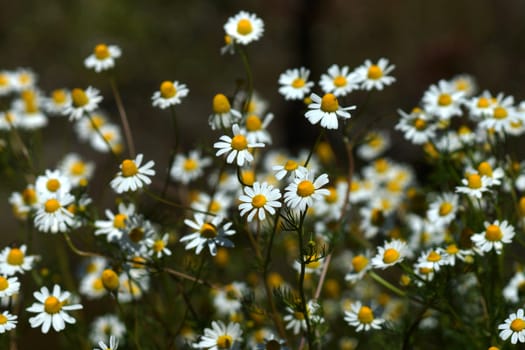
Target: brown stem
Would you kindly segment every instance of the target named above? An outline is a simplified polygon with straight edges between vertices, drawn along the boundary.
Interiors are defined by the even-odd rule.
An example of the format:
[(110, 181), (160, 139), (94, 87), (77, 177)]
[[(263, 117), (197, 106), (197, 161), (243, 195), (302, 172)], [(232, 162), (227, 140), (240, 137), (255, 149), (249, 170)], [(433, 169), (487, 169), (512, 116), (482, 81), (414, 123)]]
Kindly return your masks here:
[(126, 113), (115, 81), (114, 77), (110, 77), (110, 82), (112, 90), (119, 113), (124, 131), (125, 136), (129, 152), (131, 158), (135, 158), (135, 149), (132, 136), (131, 131)]

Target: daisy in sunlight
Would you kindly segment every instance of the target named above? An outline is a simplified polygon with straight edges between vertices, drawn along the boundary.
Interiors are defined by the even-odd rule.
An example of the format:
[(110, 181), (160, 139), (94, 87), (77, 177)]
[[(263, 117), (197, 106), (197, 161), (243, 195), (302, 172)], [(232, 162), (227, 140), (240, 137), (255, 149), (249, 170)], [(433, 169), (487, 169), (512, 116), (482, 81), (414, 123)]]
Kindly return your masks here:
[(98, 74), (99, 72), (113, 68), (115, 64), (115, 59), (121, 57), (121, 50), (118, 46), (114, 45), (107, 45), (102, 43), (95, 46), (93, 53), (84, 60), (84, 64), (86, 68), (95, 70)]
[(143, 159), (143, 154), (138, 154), (134, 160), (130, 159), (125, 159), (120, 166), (120, 170), (110, 184), (114, 191), (118, 193), (123, 193), (129, 191), (135, 191), (141, 188), (145, 185), (149, 185), (151, 182), (150, 176), (155, 176), (155, 170), (152, 169), (155, 163), (151, 160), (141, 166)]
[(241, 11), (233, 17), (230, 17), (224, 26), (224, 30), (229, 37), (233, 38), (234, 42), (242, 45), (246, 45), (261, 38), (264, 31), (264, 22), (254, 14), (249, 13), (245, 11)]

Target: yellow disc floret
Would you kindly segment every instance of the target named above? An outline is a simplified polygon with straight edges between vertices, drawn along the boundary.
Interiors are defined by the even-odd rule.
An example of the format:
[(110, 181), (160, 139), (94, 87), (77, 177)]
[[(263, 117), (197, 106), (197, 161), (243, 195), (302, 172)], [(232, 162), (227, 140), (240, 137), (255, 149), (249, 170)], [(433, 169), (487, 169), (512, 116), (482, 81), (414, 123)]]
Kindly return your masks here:
[(78, 88), (74, 88), (71, 93), (72, 97), (73, 105), (77, 108), (85, 106), (89, 101), (89, 99), (87, 95), (84, 90)]
[(233, 339), (230, 335), (224, 334), (226, 335), (222, 335), (217, 338), (217, 345), (218, 349), (230, 349), (233, 343)]
[(115, 215), (113, 221), (113, 226), (116, 228), (120, 229), (125, 228), (125, 220), (127, 219), (127, 215), (122, 213), (119, 213)]
[(499, 241), (503, 238), (503, 234), (499, 226), (495, 225), (489, 225), (486, 229), (485, 234), (485, 238), (489, 241), (496, 242), (494, 241)]
[(242, 35), (246, 35), (250, 34), (253, 30), (252, 24), (251, 23), (249, 19), (241, 19), (237, 24), (237, 32)]
[(66, 102), (67, 96), (66, 92), (64, 90), (60, 89), (56, 90), (55, 89), (52, 93), (52, 98), (53, 102), (59, 105), (63, 104)]
[(518, 318), (516, 318), (511, 322), (510, 327), (514, 332), (519, 332), (525, 329), (525, 320)]
[(352, 258), (351, 264), (352, 262), (352, 266), (355, 272), (359, 273), (360, 272), (368, 265), (368, 261), (370, 261), (363, 255), (359, 255)]
[(138, 173), (138, 169), (134, 161), (132, 160), (127, 159), (122, 162), (121, 167), (122, 176), (126, 177), (130, 177), (135, 175)]
[(337, 87), (342, 87), (347, 85), (347, 81), (345, 77), (343, 76), (338, 76), (333, 79), (333, 84)]
[(18, 265), (18, 266), (23, 264), (25, 256), (23, 251), (17, 248), (11, 248), (9, 252), (6, 260), (9, 265)]
[(450, 105), (452, 102), (452, 98), (449, 94), (443, 93), (439, 95), (438, 100), (438, 105), (443, 107), (446, 106)]
[(439, 215), (441, 216), (445, 216), (449, 214), (453, 209), (453, 205), (449, 202), (443, 202), (439, 207)]
[(492, 177), (492, 172), (493, 170), (491, 166), (488, 162), (483, 162), (479, 164), (478, 169), (479, 174), (483, 176), (484, 175), (490, 177)]
[(441, 260), (441, 255), (435, 251), (431, 251), (428, 255), (427, 257), (427, 261), (432, 262), (437, 262)]
[(218, 232), (217, 233), (217, 228), (212, 224), (208, 223), (204, 223), (201, 227), (199, 232), (201, 236), (202, 236), (205, 238), (213, 238), (217, 236)]
[(303, 180), (298, 184), (296, 193), (301, 197), (307, 197), (313, 194), (315, 190), (314, 184), (311, 181), (307, 180)]
[(49, 179), (46, 183), (46, 188), (51, 192), (56, 192), (61, 186), (60, 182), (58, 179), (52, 178), (53, 179)]
[(488, 108), (490, 104), (490, 103), (489, 99), (484, 97), (480, 97), (478, 100), (477, 105), (478, 108)]
[(506, 109), (502, 107), (495, 107), (493, 113), (493, 117), (496, 119), (503, 119), (507, 117), (508, 115), (508, 113)]
[(59, 299), (54, 296), (48, 296), (44, 302), (44, 311), (49, 314), (55, 314), (59, 312), (62, 308), (62, 304)]
[(184, 161), (183, 167), (185, 171), (192, 171), (198, 168), (198, 162), (194, 159), (189, 158)]
[(166, 99), (171, 98), (175, 96), (177, 91), (173, 83), (169, 81), (165, 81), (161, 83), (160, 88), (161, 96)]
[(251, 115), (246, 118), (246, 129), (249, 131), (257, 131), (262, 129), (262, 123), (259, 117), (255, 115)]
[(330, 113), (337, 111), (339, 107), (339, 104), (336, 96), (330, 93), (326, 93), (322, 98), (321, 103), (321, 107), (320, 107), (322, 111)]
[(231, 147), (235, 150), (239, 151), (244, 150), (247, 148), (248, 144), (248, 142), (245, 136), (239, 134), (233, 137), (231, 143)]
[(368, 79), (376, 80), (379, 79), (383, 76), (383, 72), (381, 68), (377, 65), (371, 65), (368, 69), (367, 75)]
[(227, 97), (223, 94), (218, 94), (214, 96), (212, 105), (213, 111), (215, 114), (219, 114), (228, 113), (231, 109), (231, 107)]
[(101, 273), (101, 278), (104, 288), (109, 291), (114, 291), (118, 289), (120, 284), (119, 278), (116, 272), (111, 269), (106, 269)]
[(296, 78), (292, 81), (291, 86), (297, 89), (304, 87), (306, 83), (304, 79), (300, 78)]
[(44, 205), (44, 208), (47, 213), (52, 213), (57, 211), (61, 206), (60, 202), (56, 199), (55, 198), (51, 198), (46, 201)]
[(467, 178), (468, 183), (468, 187), (472, 189), (476, 189), (481, 188), (482, 184), (481, 177), (477, 174), (469, 174)]
[(110, 57), (110, 54), (108, 46), (104, 44), (99, 44), (94, 48), (94, 52), (95, 56), (98, 60), (102, 60), (106, 59)]
[(357, 316), (360, 322), (365, 324), (369, 324), (373, 322), (374, 318), (372, 310), (368, 307), (366, 306), (362, 306), (359, 310)]
[(287, 171), (293, 171), (297, 169), (299, 165), (298, 164), (298, 163), (292, 160), (289, 160), (285, 163), (284, 168)]
[(6, 277), (0, 276), (0, 291), (4, 291), (5, 290), (9, 287), (9, 283)]
[(267, 202), (267, 200), (265, 196), (261, 194), (256, 194), (252, 199), (252, 206), (255, 208), (260, 208), (264, 206)]
[(393, 263), (399, 259), (400, 255), (400, 254), (396, 249), (392, 248), (389, 248), (385, 250), (383, 254), (383, 262), (387, 264), (389, 264)]

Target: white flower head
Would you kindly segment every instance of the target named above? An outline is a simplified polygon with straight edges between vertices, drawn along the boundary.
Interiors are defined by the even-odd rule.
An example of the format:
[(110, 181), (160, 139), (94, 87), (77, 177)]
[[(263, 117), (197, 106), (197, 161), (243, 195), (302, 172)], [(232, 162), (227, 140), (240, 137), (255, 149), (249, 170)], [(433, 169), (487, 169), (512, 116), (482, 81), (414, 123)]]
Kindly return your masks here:
[(357, 80), (360, 81), (361, 89), (366, 90), (374, 90), (372, 89), (382, 90), (384, 86), (391, 85), (396, 79), (388, 74), (394, 70), (395, 66), (389, 64), (389, 60), (385, 58), (380, 58), (376, 64), (372, 63), (372, 61), (367, 59), (364, 64), (359, 67), (354, 71), (357, 77)]
[(41, 326), (42, 333), (47, 334), (51, 326), (55, 331), (59, 332), (65, 329), (66, 323), (73, 324), (77, 321), (65, 311), (78, 310), (84, 308), (79, 304), (69, 304), (71, 295), (68, 291), (62, 291), (60, 286), (55, 284), (51, 293), (45, 285), (40, 290), (33, 293), (38, 302), (26, 309), (28, 312), (37, 313), (37, 315), (29, 319), (32, 328), (36, 328)]
[(252, 187), (244, 186), (244, 194), (239, 197), (240, 204), (239, 205), (240, 215), (243, 216), (248, 213), (247, 220), (250, 223), (256, 215), (259, 221), (265, 220), (267, 211), (271, 216), (276, 213), (275, 208), (280, 208), (282, 205), (280, 201), (281, 195), (280, 190), (265, 182), (261, 183), (255, 182)]
[(397, 124), (396, 123), (395, 129), (400, 130), (404, 133), (404, 138), (415, 144), (420, 145), (425, 143), (435, 138), (436, 136), (437, 124), (432, 121), (430, 116), (428, 115), (421, 109), (416, 107), (412, 111), (410, 114), (398, 109), (398, 113), (402, 116)]
[(0, 298), (10, 297), (18, 293), (20, 289), (20, 282), (18, 281), (18, 277), (14, 277), (2, 276), (0, 274)]
[(281, 86), (279, 88), (279, 93), (284, 96), (286, 100), (299, 100), (305, 98), (309, 94), (312, 87), (313, 87), (314, 83), (308, 80), (310, 72), (307, 68), (302, 67), (300, 68), (289, 69), (281, 74), (278, 81)]
[(327, 93), (321, 97), (312, 92), (311, 96), (312, 102), (308, 106), (308, 110), (305, 115), (309, 122), (314, 125), (319, 123), (323, 128), (330, 129), (338, 129), (338, 117), (344, 119), (350, 119), (351, 115), (347, 111), (356, 109), (356, 106), (342, 107), (339, 104), (337, 97), (331, 93)]
[(63, 114), (69, 116), (69, 120), (78, 120), (87, 113), (93, 112), (97, 109), (99, 104), (102, 100), (102, 96), (100, 96), (100, 91), (90, 86), (87, 89), (75, 88), (71, 91), (71, 100), (69, 104), (63, 109)]
[(460, 107), (463, 102), (464, 92), (455, 90), (455, 86), (444, 80), (440, 80), (437, 85), (431, 85), (429, 89), (425, 92), (422, 100), (425, 111), (441, 120), (448, 120), (455, 116), (459, 116), (463, 113)]
[(223, 223), (224, 218), (221, 216), (216, 216), (209, 220), (202, 214), (195, 214), (193, 220), (188, 219), (184, 220), (185, 224), (190, 227), (193, 231), (189, 234), (181, 238), (180, 241), (186, 244), (185, 246), (185, 250), (196, 249), (196, 254), (199, 254), (207, 246), (211, 255), (215, 256), (217, 252), (217, 246), (230, 247), (234, 247), (234, 243), (228, 239), (228, 236), (236, 234), (235, 230), (231, 229), (232, 223), (230, 222)]
[(484, 224), (485, 228), (484, 232), (477, 233), (471, 236), (471, 239), (480, 254), (493, 250), (500, 255), (503, 248), (503, 244), (507, 244), (511, 243), (515, 233), (514, 227), (505, 220), (501, 222), (497, 220), (492, 223), (486, 222)]
[(45, 98), (43, 102), (43, 106), (47, 113), (54, 115), (62, 115), (64, 109), (67, 105), (71, 103), (71, 94), (68, 90), (64, 89), (56, 89), (51, 92), (51, 96), (49, 98)]
[(93, 53), (84, 60), (84, 64), (86, 68), (96, 70), (94, 71), (98, 73), (105, 70), (108, 70), (114, 67), (115, 63), (115, 59), (121, 57), (121, 50), (118, 46), (114, 45), (107, 45), (102, 43), (95, 46)]
[(47, 169), (44, 175), (38, 176), (35, 182), (36, 191), (39, 197), (46, 197), (64, 195), (68, 193), (71, 189), (71, 182), (68, 177), (63, 174), (61, 170), (51, 170)]
[(187, 156), (182, 154), (177, 154), (174, 161), (173, 165), (170, 171), (170, 175), (175, 181), (179, 181), (183, 184), (187, 184), (192, 181), (202, 176), (205, 167), (211, 164), (211, 158), (207, 157), (202, 157), (200, 150), (191, 150)]
[(230, 17), (224, 26), (224, 30), (226, 34), (233, 38), (234, 42), (242, 45), (246, 45), (261, 38), (264, 31), (264, 22), (254, 14), (249, 13), (245, 11), (241, 11), (233, 17)]
[(26, 253), (27, 248), (26, 245), (22, 245), (19, 247), (5, 247), (0, 254), (0, 274), (7, 276), (11, 276), (17, 273), (23, 273), (32, 269), (37, 256), (27, 256)]
[(214, 96), (212, 103), (212, 107), (213, 113), (209, 117), (209, 124), (212, 130), (229, 128), (232, 124), (236, 123), (240, 120), (242, 116), (240, 112), (232, 108), (228, 98), (223, 94), (219, 93)]
[(292, 183), (287, 186), (285, 190), (284, 199), (287, 206), (292, 209), (296, 209), (303, 212), (308, 207), (310, 207), (317, 201), (323, 200), (323, 197), (330, 194), (329, 190), (321, 188), (329, 182), (328, 175), (326, 174), (322, 174), (314, 179), (314, 174), (305, 168), (302, 168), (297, 172), (297, 176)]
[(110, 184), (114, 191), (118, 193), (123, 193), (129, 191), (135, 191), (141, 188), (145, 185), (149, 185), (151, 182), (150, 176), (155, 176), (155, 170), (152, 169), (155, 163), (151, 160), (141, 166), (143, 158), (143, 154), (138, 154), (134, 160), (130, 159), (125, 159), (120, 165), (120, 170)]
[(192, 347), (197, 349), (216, 350), (230, 350), (239, 349), (242, 341), (242, 331), (239, 323), (231, 322), (226, 325), (221, 321), (212, 321), (211, 326), (213, 328), (206, 328), (203, 335), (199, 338), (199, 341), (193, 344)]
[(512, 344), (521, 343), (525, 343), (525, 319), (524, 310), (521, 308), (515, 313), (510, 314), (508, 318), (501, 324), (497, 327), (500, 331), (499, 335), (501, 339), (505, 341), (510, 337), (510, 338)]
[(351, 326), (355, 327), (357, 332), (365, 331), (369, 331), (375, 329), (380, 329), (385, 320), (380, 318), (376, 318), (372, 310), (369, 306), (362, 305), (358, 300), (357, 302), (351, 304), (351, 308), (349, 311), (345, 311), (345, 315), (344, 320)]
[(165, 109), (171, 106), (176, 105), (181, 103), (181, 99), (188, 95), (189, 91), (185, 84), (180, 83), (177, 81), (163, 81), (160, 86), (159, 90), (154, 92), (152, 99), (152, 104), (154, 107), (158, 107), (162, 109)]
[(385, 269), (398, 263), (404, 260), (405, 256), (408, 254), (408, 250), (406, 242), (399, 240), (395, 239), (386, 243), (382, 246), (378, 247), (377, 254), (372, 258), (371, 263), (374, 268), (378, 268)]
[(10, 314), (8, 311), (5, 311), (0, 314), (0, 334), (2, 334), (15, 328), (17, 323), (18, 316)]
[(477, 173), (471, 173), (466, 176), (462, 181), (463, 186), (456, 186), (456, 193), (463, 193), (467, 195), (472, 197), (481, 198), (484, 192), (490, 191), (489, 187), (490, 179), (486, 176), (481, 176)]
[(52, 197), (48, 196), (42, 200), (37, 210), (34, 220), (35, 227), (42, 232), (49, 232), (54, 233), (61, 232), (65, 232), (74, 226), (75, 222), (73, 213), (68, 210), (68, 206), (74, 202), (74, 198), (69, 192)]
[(260, 148), (265, 146), (261, 143), (249, 143), (245, 135), (241, 133), (241, 131), (238, 125), (234, 124), (232, 127), (233, 137), (226, 135), (224, 135), (219, 138), (219, 142), (214, 143), (214, 148), (218, 149), (215, 156), (219, 156), (228, 153), (226, 160), (227, 164), (232, 164), (235, 160), (238, 167), (251, 163), (254, 159), (249, 149), (252, 148)]
[(111, 335), (109, 339), (108, 345), (105, 344), (104, 341), (100, 341), (98, 344), (98, 345), (100, 349), (96, 348), (93, 350), (117, 350), (118, 348), (119, 343), (118, 339)]
[(349, 71), (349, 66), (344, 66), (340, 67), (334, 64), (328, 68), (327, 74), (322, 74), (319, 83), (322, 89), (326, 93), (332, 93), (337, 97), (341, 96), (345, 96), (350, 93), (350, 92), (359, 88), (359, 81), (356, 74)]

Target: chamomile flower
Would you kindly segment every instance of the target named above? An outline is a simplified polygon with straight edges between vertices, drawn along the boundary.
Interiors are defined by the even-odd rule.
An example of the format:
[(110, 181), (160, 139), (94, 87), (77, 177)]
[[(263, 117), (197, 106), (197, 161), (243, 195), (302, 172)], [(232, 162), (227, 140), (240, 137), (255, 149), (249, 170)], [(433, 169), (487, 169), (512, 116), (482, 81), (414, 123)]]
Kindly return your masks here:
[(430, 270), (434, 272), (438, 272), (442, 266), (448, 265), (448, 261), (446, 251), (438, 248), (439, 249), (431, 249), (421, 253), (421, 254), (418, 258), (416, 265), (416, 269), (422, 268)]
[(322, 89), (326, 93), (333, 93), (336, 97), (345, 96), (350, 93), (350, 92), (359, 88), (359, 82), (356, 77), (355, 73), (349, 71), (349, 66), (344, 66), (340, 67), (334, 64), (328, 68), (328, 74), (322, 74), (319, 83)]
[(111, 151), (117, 154), (121, 152), (122, 148), (122, 134), (119, 126), (112, 124), (107, 123), (103, 125), (96, 131), (92, 133), (89, 140), (92, 148), (100, 152), (106, 153)]
[(249, 143), (245, 135), (241, 133), (239, 125), (235, 124), (232, 126), (233, 136), (224, 135), (219, 138), (219, 142), (214, 143), (214, 148), (218, 149), (215, 156), (219, 156), (228, 153), (226, 160), (227, 164), (232, 164), (235, 160), (238, 167), (251, 163), (254, 159), (249, 150), (251, 148), (260, 148), (265, 146), (261, 143)]
[(67, 105), (71, 103), (71, 95), (69, 91), (65, 89), (56, 89), (51, 92), (51, 97), (44, 99), (44, 104), (43, 106), (47, 113), (54, 115), (62, 115), (64, 110)]
[(275, 116), (271, 113), (268, 113), (264, 118), (260, 118), (257, 114), (251, 114), (247, 116), (245, 120), (245, 124), (243, 128), (243, 132), (246, 136), (249, 143), (263, 143), (268, 145), (272, 143), (272, 139), (270, 134), (267, 129), (268, 126)]
[(2, 334), (15, 328), (18, 321), (18, 316), (10, 314), (8, 311), (3, 311), (0, 315), (0, 334)]
[(35, 189), (33, 185), (29, 184), (22, 192), (13, 192), (9, 198), (9, 202), (13, 208), (13, 212), (17, 218), (24, 220), (26, 219), (30, 211), (36, 209), (38, 206), (38, 196)]
[(381, 155), (385, 150), (389, 148), (391, 143), (389, 134), (387, 132), (380, 130), (375, 130), (367, 133), (364, 138), (364, 142), (357, 149), (357, 155), (361, 158), (365, 160), (371, 160)]
[(275, 173), (275, 177), (277, 180), (281, 180), (286, 177), (286, 176), (291, 174), (293, 178), (297, 177), (299, 173), (301, 168), (303, 168), (298, 161), (299, 160), (288, 159), (284, 159), (284, 162), (280, 164), (274, 165), (273, 164), (272, 169)]
[(389, 64), (389, 60), (385, 58), (380, 58), (376, 64), (372, 63), (372, 61), (367, 59), (364, 64), (359, 67), (354, 71), (357, 79), (360, 83), (360, 88), (364, 90), (374, 90), (372, 89), (382, 90), (386, 86), (391, 85), (396, 79), (388, 74), (393, 71), (396, 66)]
[(455, 266), (457, 258), (458, 259), (462, 261), (465, 261), (467, 257), (471, 256), (475, 253), (470, 249), (461, 249), (454, 243), (449, 243), (444, 249), (446, 256), (445, 255), (446, 264), (450, 266)]
[(13, 79), (12, 77), (13, 73), (9, 71), (4, 70), (0, 70), (0, 96), (4, 96), (7, 95), (12, 92), (14, 88)]
[(240, 204), (239, 205), (240, 215), (243, 216), (248, 213), (247, 220), (250, 223), (256, 215), (259, 221), (265, 220), (267, 211), (271, 215), (275, 214), (275, 208), (280, 208), (282, 205), (280, 201), (281, 195), (279, 189), (274, 187), (266, 182), (261, 183), (255, 182), (252, 187), (244, 186), (244, 194), (239, 197)]
[(464, 92), (455, 90), (454, 86), (444, 80), (440, 80), (437, 85), (431, 85), (429, 89), (424, 94), (422, 101), (426, 112), (437, 117), (441, 120), (448, 120), (453, 117), (463, 114), (460, 107), (463, 102)]
[(401, 118), (394, 128), (404, 132), (404, 138), (417, 145), (424, 144), (435, 138), (436, 134), (437, 126), (425, 112), (419, 108), (414, 108), (410, 114), (398, 109), (398, 112), (401, 116)]
[[(198, 193), (197, 197), (195, 201), (191, 203), (191, 207), (196, 210), (210, 212), (216, 215), (226, 216), (227, 213), (232, 204), (233, 200), (232, 196), (225, 191), (226, 190), (222, 190), (214, 194), (213, 198), (205, 193)], [(235, 191), (238, 187), (238, 180), (235, 178), (236, 184)]]
[(316, 302), (310, 299), (306, 304), (306, 312), (301, 311), (298, 306), (295, 310), (290, 307), (286, 307), (286, 315), (282, 318), (286, 323), (286, 329), (291, 329), (294, 335), (300, 334), (301, 331), (305, 331), (307, 328), (306, 317), (308, 317), (311, 323), (323, 323), (324, 319), (318, 314), (320, 309), (320, 305)]
[(126, 332), (126, 328), (124, 324), (116, 315), (111, 314), (107, 314), (102, 316), (95, 318), (90, 327), (91, 330), (89, 334), (89, 338), (91, 342), (96, 343), (101, 340), (106, 341), (110, 341), (111, 337), (119, 339), (123, 339)]
[(163, 81), (160, 86), (160, 89), (153, 94), (152, 99), (152, 105), (159, 108), (164, 109), (181, 103), (181, 99), (188, 95), (189, 91), (185, 84), (180, 83), (177, 81)]
[(345, 276), (345, 281), (353, 283), (358, 281), (362, 279), (366, 273), (371, 267), (369, 259), (369, 252), (362, 254), (358, 254), (351, 258), (351, 269)]
[[(242, 111), (248, 115), (254, 114), (258, 116), (261, 116), (265, 114), (268, 107), (268, 101), (261, 97), (257, 91), (253, 91), (250, 96), (247, 91), (241, 90), (235, 96), (233, 103), (233, 108), (239, 111)], [(250, 97), (250, 101), (246, 100)]]
[(303, 212), (307, 207), (311, 207), (313, 203), (322, 200), (324, 196), (330, 195), (330, 190), (321, 188), (329, 182), (327, 174), (322, 174), (314, 179), (314, 174), (305, 168), (300, 168), (296, 177), (291, 184), (288, 185), (285, 190), (284, 199), (287, 206), (292, 209), (296, 209)]
[(36, 328), (41, 326), (42, 333), (46, 334), (52, 326), (55, 331), (59, 332), (65, 329), (66, 323), (73, 324), (77, 321), (65, 311), (79, 310), (83, 308), (81, 304), (69, 304), (71, 293), (67, 291), (62, 291), (61, 287), (55, 284), (51, 293), (45, 285), (40, 290), (33, 293), (33, 295), (39, 303), (33, 303), (33, 305), (26, 309), (28, 312), (37, 313), (38, 315), (30, 318), (29, 321), (32, 328)]
[(71, 100), (69, 104), (63, 109), (63, 114), (69, 116), (69, 120), (78, 120), (87, 113), (92, 112), (98, 108), (98, 104), (102, 101), (102, 96), (100, 96), (100, 91), (90, 86), (87, 89), (75, 88), (71, 91)]
[(215, 95), (212, 102), (212, 106), (213, 114), (210, 115), (208, 121), (210, 126), (212, 130), (229, 128), (232, 124), (237, 123), (241, 116), (240, 112), (232, 108), (228, 99), (225, 95), (220, 93)]
[(479, 127), (488, 130), (492, 129), (498, 133), (502, 134), (507, 133), (512, 129), (512, 125), (523, 121), (525, 117), (524, 113), (518, 110), (514, 104), (514, 99), (511, 95), (506, 97), (502, 94), (499, 94), (492, 109), (492, 113), (484, 115), (484, 119), (479, 123)]
[(213, 328), (206, 328), (203, 335), (198, 339), (200, 340), (192, 345), (193, 348), (211, 350), (230, 350), (239, 349), (242, 341), (242, 331), (238, 323), (231, 322), (226, 325), (221, 321), (212, 321), (211, 326)]
[(396, 239), (386, 242), (383, 246), (378, 247), (377, 254), (373, 257), (371, 261), (372, 267), (376, 268), (385, 269), (398, 263), (402, 261), (408, 253), (407, 245), (406, 242)]
[(216, 291), (213, 298), (213, 304), (218, 314), (223, 316), (230, 315), (234, 314), (241, 311), (242, 305), (242, 301), (243, 295), (247, 295), (249, 292), (247, 285), (243, 282), (235, 281)]
[(108, 70), (114, 67), (115, 63), (115, 59), (121, 57), (121, 50), (118, 46), (114, 45), (107, 45), (102, 43), (95, 46), (93, 53), (84, 60), (84, 64), (86, 68), (96, 70), (94, 71), (98, 73), (102, 71)]
[(146, 239), (146, 246), (149, 248), (148, 253), (150, 256), (154, 256), (157, 258), (161, 258), (164, 256), (169, 256), (172, 254), (171, 250), (167, 248), (168, 243), (169, 239), (169, 234), (165, 233), (163, 236), (153, 237)]
[(511, 243), (515, 233), (514, 227), (505, 220), (501, 222), (497, 220), (492, 223), (486, 222), (484, 224), (485, 228), (484, 232), (477, 233), (471, 236), (471, 239), (480, 254), (493, 250), (500, 255), (503, 248), (503, 244), (507, 244)]
[(31, 69), (25, 68), (18, 68), (16, 71), (12, 72), (10, 76), (12, 85), (13, 86), (13, 90), (17, 91), (21, 91), (31, 89), (35, 86), (37, 81), (37, 77), (35, 73)]
[(37, 210), (34, 220), (35, 227), (42, 232), (49, 232), (54, 233), (67, 231), (74, 226), (74, 215), (66, 208), (74, 202), (74, 198), (69, 192), (55, 197), (50, 197), (42, 201)]
[(110, 184), (114, 191), (118, 193), (123, 193), (129, 191), (135, 191), (151, 183), (151, 179), (149, 177), (155, 175), (155, 170), (152, 169), (155, 163), (151, 160), (141, 166), (143, 158), (143, 154), (138, 154), (134, 160), (130, 159), (125, 159), (120, 166), (120, 170)]
[(0, 275), (0, 298), (10, 297), (18, 293), (20, 289), (20, 282), (18, 281), (18, 277), (12, 277), (4, 276)]
[(469, 196), (478, 198), (478, 199), (482, 197), (483, 193), (489, 191), (490, 179), (485, 176), (481, 176), (477, 173), (472, 173), (467, 175), (462, 181), (463, 186), (457, 186), (455, 192), (459, 193), (463, 193)]
[(454, 87), (455, 90), (463, 92), (464, 96), (467, 97), (473, 96), (477, 89), (477, 85), (474, 77), (468, 74), (460, 74), (455, 76), (450, 80), (450, 84)]
[(104, 112), (100, 111), (96, 111), (89, 114), (89, 118), (81, 118), (76, 121), (74, 125), (74, 129), (79, 140), (84, 142), (86, 141), (90, 141), (95, 135), (99, 135), (100, 131), (104, 125), (107, 125), (109, 121), (108, 116)]
[(264, 22), (254, 14), (249, 13), (245, 11), (241, 11), (233, 17), (230, 17), (224, 26), (224, 32), (232, 38), (236, 44), (246, 45), (257, 40), (261, 37), (264, 31)]
[(459, 197), (452, 193), (443, 193), (434, 201), (430, 204), (426, 214), (429, 221), (433, 222), (435, 225), (442, 226), (448, 225), (454, 219), (459, 208)]
[(86, 161), (77, 153), (67, 153), (60, 162), (58, 166), (58, 170), (68, 178), (72, 186), (77, 187), (75, 186), (86, 185), (88, 180), (90, 180), (93, 174), (95, 167), (94, 163)]
[(22, 245), (19, 247), (8, 247), (4, 248), (0, 254), (0, 274), (7, 276), (11, 276), (17, 273), (23, 273), (32, 269), (37, 256), (27, 256), (26, 253), (27, 248), (26, 245)]
[(497, 327), (500, 331), (499, 336), (502, 340), (506, 341), (510, 337), (511, 344), (521, 343), (525, 343), (525, 315), (524, 311), (521, 307), (516, 313), (511, 313), (507, 319), (501, 324)]
[(235, 230), (231, 229), (232, 223), (230, 222), (223, 223), (224, 218), (221, 216), (216, 216), (209, 220), (202, 214), (195, 214), (193, 220), (185, 219), (184, 223), (195, 231), (181, 238), (180, 241), (185, 243), (185, 250), (196, 249), (196, 254), (199, 254), (207, 246), (211, 255), (215, 256), (217, 252), (217, 246), (234, 247), (234, 243), (226, 237), (236, 234)]
[(121, 247), (120, 249), (130, 255), (143, 256), (148, 255), (148, 251), (147, 242), (154, 239), (155, 231), (152, 223), (148, 220), (144, 219), (143, 215), (135, 214), (125, 221), (125, 226), (122, 230), (122, 233), (119, 238), (112, 241)]
[(517, 271), (510, 280), (507, 285), (503, 288), (502, 292), (504, 299), (510, 302), (514, 303), (518, 303), (520, 299), (520, 293), (525, 285), (525, 274), (521, 271)]
[(16, 111), (12, 109), (4, 112), (0, 112), (0, 130), (10, 131), (13, 128), (19, 128), (21, 125), (21, 118), (20, 114)]
[(376, 318), (372, 310), (369, 306), (362, 305), (362, 302), (357, 301), (351, 304), (351, 307), (349, 311), (345, 311), (345, 315), (344, 320), (351, 326), (355, 327), (357, 332), (365, 331), (366, 332), (375, 329), (380, 329), (385, 320), (380, 318)]
[(324, 196), (323, 200), (317, 202), (316, 209), (316, 214), (325, 221), (335, 220), (339, 219), (343, 207), (347, 198), (347, 194), (348, 186), (346, 181), (339, 181), (333, 186), (329, 186), (325, 188), (329, 190), (329, 195)]
[(46, 115), (42, 111), (41, 107), (43, 100), (38, 91), (30, 89), (24, 90), (20, 93), (20, 98), (13, 101), (11, 110), (15, 112), (18, 115), (17, 124), (20, 128), (28, 130), (33, 130), (41, 128), (47, 125), (48, 119)]
[(103, 297), (107, 295), (107, 291), (104, 286), (101, 277), (101, 272), (96, 273), (91, 273), (87, 274), (81, 279), (79, 287), (79, 293), (83, 296), (90, 300), (95, 300)]
[(470, 113), (469, 112), (471, 119), (477, 120), (481, 120), (484, 116), (488, 116), (492, 115), (494, 106), (496, 105), (496, 100), (489, 91), (485, 90), (482, 94), (476, 97), (473, 97), (464, 102)]
[(120, 239), (122, 234), (122, 230), (126, 227), (126, 220), (135, 213), (135, 207), (133, 203), (127, 205), (124, 203), (120, 203), (118, 207), (118, 212), (114, 215), (110, 210), (106, 210), (105, 213), (108, 220), (95, 220), (95, 227), (96, 229), (94, 233), (96, 235), (106, 235), (107, 241), (109, 242)]
[(171, 177), (176, 181), (186, 184), (200, 177), (203, 173), (204, 168), (210, 165), (212, 161), (210, 157), (202, 157), (200, 150), (191, 150), (187, 156), (182, 154), (177, 154), (170, 172)]
[(36, 180), (35, 185), (36, 190), (39, 197), (52, 197), (64, 195), (68, 193), (71, 189), (71, 182), (67, 176), (63, 175), (60, 170), (51, 170), (47, 169), (44, 175), (38, 176)]
[(338, 129), (338, 117), (345, 119), (350, 119), (351, 115), (347, 111), (356, 109), (356, 106), (342, 107), (339, 104), (337, 97), (333, 94), (327, 93), (321, 97), (312, 92), (311, 96), (312, 102), (308, 106), (309, 110), (305, 114), (305, 116), (309, 121), (313, 125), (320, 123), (323, 128), (330, 129)]
[(493, 161), (489, 160), (490, 161), (483, 161), (479, 163), (476, 170), (470, 169), (472, 168), (467, 169), (466, 173), (473, 173), (477, 172), (480, 176), (486, 176), (488, 180), (487, 183), (488, 186), (497, 186), (501, 185), (501, 180), (504, 179), (505, 174), (503, 169), (500, 167), (494, 167)]
[(277, 338), (274, 334), (270, 334), (268, 337), (264, 337), (263, 342), (257, 344), (254, 350), (287, 350), (291, 349), (287, 346), (287, 344), (286, 340), (281, 339)]
[(300, 68), (289, 69), (280, 75), (278, 82), (281, 86), (279, 88), (279, 93), (284, 96), (286, 100), (301, 100), (306, 97), (315, 83), (308, 81), (310, 73), (308, 69), (302, 67)]
[(99, 348), (92, 349), (95, 350), (117, 350), (119, 342), (118, 339), (113, 336), (110, 336), (109, 341), (107, 346), (104, 342), (105, 341), (100, 341), (98, 344)]

